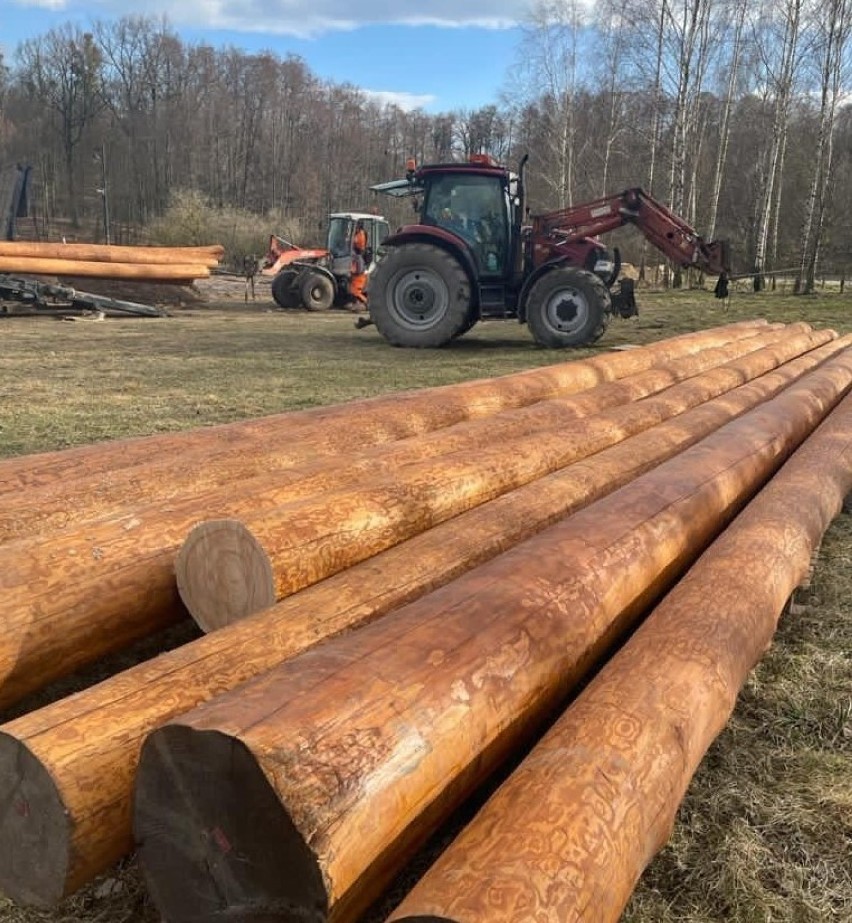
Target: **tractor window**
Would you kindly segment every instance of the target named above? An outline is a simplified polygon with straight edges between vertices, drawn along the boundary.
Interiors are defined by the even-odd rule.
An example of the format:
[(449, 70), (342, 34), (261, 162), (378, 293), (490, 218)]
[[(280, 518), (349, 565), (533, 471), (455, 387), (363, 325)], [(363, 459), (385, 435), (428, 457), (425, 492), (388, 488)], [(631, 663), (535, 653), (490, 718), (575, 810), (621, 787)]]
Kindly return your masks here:
[(423, 213), (423, 223), (442, 227), (465, 239), (472, 249), (484, 272), (503, 273), (508, 261), (506, 198), (503, 184), (498, 177), (449, 173), (435, 178), (429, 185)]
[(351, 238), (354, 227), (353, 223), (350, 219), (337, 217), (331, 219), (329, 226), (327, 249), (330, 251), (333, 257), (341, 257), (348, 256), (351, 251)]

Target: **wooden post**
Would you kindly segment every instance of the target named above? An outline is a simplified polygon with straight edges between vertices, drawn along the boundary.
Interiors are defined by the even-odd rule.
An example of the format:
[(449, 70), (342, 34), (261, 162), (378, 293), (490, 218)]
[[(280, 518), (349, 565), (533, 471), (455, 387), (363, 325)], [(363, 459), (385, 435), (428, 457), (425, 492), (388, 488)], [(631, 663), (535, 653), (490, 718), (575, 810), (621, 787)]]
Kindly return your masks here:
[(669, 838), (678, 807), (705, 751), (727, 722), (747, 675), (769, 646), (787, 598), (807, 573), (811, 556), (852, 484), (852, 397), (847, 397), (674, 589), (575, 702), (389, 918), (397, 923), (513, 923), (518, 920), (582, 921), (591, 906), (598, 923), (617, 922), (643, 869)]
[[(366, 623), (442, 585), (624, 484), (780, 391), (852, 343), (848, 337), (824, 347), (585, 460), (462, 515), (285, 600), (265, 612), (225, 628), (4, 726), (0, 735), (0, 778), (14, 779), (19, 767), (26, 767), (27, 778), (39, 780), (26, 801), (25, 822), (11, 800), (0, 817), (0, 856), (15, 852), (15, 865), (0, 866), (0, 885), (15, 900), (51, 905), (103, 870), (131, 848), (130, 789), (143, 739), (157, 726), (217, 694), (251, 678), (328, 637)], [(676, 392), (706, 387), (707, 376), (718, 381), (735, 370), (718, 370), (678, 386), (656, 400), (676, 411)], [(37, 830), (50, 831), (49, 836), (35, 836)]]
[[(473, 448), (444, 455), (438, 462), (413, 464), (419, 452), (384, 457), (379, 478), (342, 490), (318, 491), (306, 499), (263, 509), (240, 520), (212, 519), (195, 525), (180, 549), (175, 565), (178, 588), (186, 609), (205, 630), (242, 618), (451, 517), (613, 444), (649, 425), (642, 406), (635, 413), (631, 406), (613, 420), (590, 414), (660, 390), (704, 366), (719, 362), (720, 354), (714, 350), (589, 391), (576, 399), (589, 415), (572, 425), (569, 421), (523, 436), (513, 436), (514, 429), (501, 430), (499, 419), (489, 422), (484, 441)], [(736, 347), (723, 347), (723, 356)]]
[(181, 433), (130, 439), (0, 461), (0, 538), (7, 540), (90, 519), (121, 515), (127, 507), (204, 491), (266, 472), (281, 471), (313, 460), (405, 438), (553, 398), (566, 396), (649, 368), (658, 363), (769, 331), (769, 325), (750, 322), (671, 339), (640, 349), (526, 371), (494, 379), (484, 379), (246, 421)]
[(143, 868), (155, 903), (170, 921), (274, 916), (282, 905), (293, 918), (352, 920), (379, 896), (386, 882), (434, 829), (497, 766), (542, 727), (599, 658), (674, 581), (852, 385), (852, 351), (848, 351), (768, 403), (735, 421), (646, 475), (435, 592), (355, 632), (336, 638), (221, 696), (148, 736), (137, 772), (134, 817)]

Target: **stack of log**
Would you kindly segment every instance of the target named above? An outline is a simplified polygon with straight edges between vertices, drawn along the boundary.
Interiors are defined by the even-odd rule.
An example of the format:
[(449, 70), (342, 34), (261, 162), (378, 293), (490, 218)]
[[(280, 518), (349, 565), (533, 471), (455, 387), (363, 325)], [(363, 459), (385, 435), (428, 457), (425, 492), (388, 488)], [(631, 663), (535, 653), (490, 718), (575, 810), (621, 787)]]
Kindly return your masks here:
[(0, 701), (8, 706), (44, 684), (190, 612), (210, 634), (0, 727), (0, 885), (14, 900), (50, 907), (131, 850), (136, 836), (151, 894), (168, 921), (356, 919), (433, 832), (508, 762), (528, 756), (399, 908), (393, 919), (449, 921), (572, 920), (594, 905), (601, 920), (616, 920), (639, 874), (666, 837), (678, 803), (706, 747), (723, 725), (748, 671), (769, 642), (784, 603), (806, 571), (812, 551), (852, 484), (852, 336), (751, 321), (546, 369), (202, 430), (17, 459), (0, 463), (6, 629), (0, 643)]
[(196, 279), (207, 278), (225, 254), (222, 245), (191, 247), (163, 247), (52, 243), (21, 241), (0, 241), (0, 272), (18, 275), (85, 278), (190, 284)]

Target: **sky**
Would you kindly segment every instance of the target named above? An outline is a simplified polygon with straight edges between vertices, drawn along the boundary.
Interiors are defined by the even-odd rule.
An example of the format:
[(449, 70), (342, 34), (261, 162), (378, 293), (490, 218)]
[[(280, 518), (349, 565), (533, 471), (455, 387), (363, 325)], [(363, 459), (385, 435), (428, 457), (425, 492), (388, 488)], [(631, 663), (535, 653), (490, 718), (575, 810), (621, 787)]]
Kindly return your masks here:
[(0, 0), (0, 47), (11, 62), (17, 43), (69, 22), (85, 28), (95, 20), (107, 21), (126, 15), (162, 16), (187, 42), (238, 47), (249, 52), (264, 51), (298, 55), (318, 77), (341, 83), (350, 83), (407, 109), (420, 108), (433, 113), (459, 108), (474, 109), (497, 101), (520, 42), (520, 26), (532, 0), (315, 0)]

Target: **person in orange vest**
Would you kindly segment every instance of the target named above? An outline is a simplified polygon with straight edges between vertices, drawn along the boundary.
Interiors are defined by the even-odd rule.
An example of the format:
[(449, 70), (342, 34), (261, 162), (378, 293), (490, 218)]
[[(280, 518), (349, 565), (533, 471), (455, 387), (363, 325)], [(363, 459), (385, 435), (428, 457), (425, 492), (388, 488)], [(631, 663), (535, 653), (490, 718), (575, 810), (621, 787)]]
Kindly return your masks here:
[(367, 279), (366, 268), (366, 255), (368, 240), (363, 220), (359, 219), (356, 223), (356, 227), (352, 240), (352, 257), (350, 283), (350, 293), (355, 301), (354, 309), (359, 310), (367, 306), (367, 298), (364, 291)]

